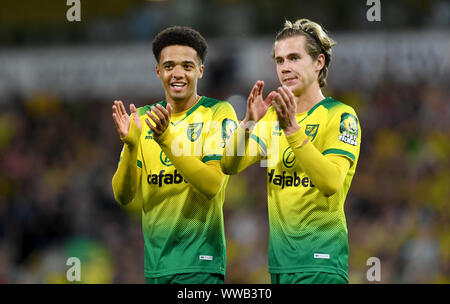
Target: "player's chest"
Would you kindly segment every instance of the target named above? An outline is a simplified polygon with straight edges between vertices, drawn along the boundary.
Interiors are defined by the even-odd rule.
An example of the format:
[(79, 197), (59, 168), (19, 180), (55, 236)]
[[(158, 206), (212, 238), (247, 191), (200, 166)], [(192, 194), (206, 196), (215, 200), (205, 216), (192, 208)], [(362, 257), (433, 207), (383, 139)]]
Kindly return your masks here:
[[(300, 127), (300, 131), (308, 137), (310, 142), (314, 144), (316, 148), (320, 149), (324, 143), (325, 134), (327, 125), (327, 121), (323, 119), (320, 115), (311, 115), (297, 120)], [(270, 134), (270, 146), (278, 147), (279, 152), (283, 154), (290, 153), (285, 151), (291, 149), (283, 130), (276, 124), (271, 127)]]
[[(203, 152), (203, 148), (206, 137), (207, 129), (209, 125), (202, 121), (191, 121), (187, 120), (174, 123), (171, 124), (169, 136), (169, 148), (172, 154), (176, 156), (182, 156), (180, 155), (191, 156), (201, 158)], [(172, 162), (156, 141), (152, 130), (147, 126), (145, 127), (141, 136), (141, 152), (147, 171), (160, 171), (162, 170), (171, 171), (175, 170)]]
[[(268, 152), (271, 160), (268, 167), (270, 167), (278, 171), (289, 170), (301, 170), (296, 159), (296, 157), (283, 131), (276, 124), (270, 128), (270, 133)], [(315, 116), (306, 117), (298, 120), (300, 127), (300, 132), (304, 133), (308, 137), (310, 142), (320, 151), (321, 151), (325, 143), (326, 121), (322, 120), (320, 116), (314, 115)]]

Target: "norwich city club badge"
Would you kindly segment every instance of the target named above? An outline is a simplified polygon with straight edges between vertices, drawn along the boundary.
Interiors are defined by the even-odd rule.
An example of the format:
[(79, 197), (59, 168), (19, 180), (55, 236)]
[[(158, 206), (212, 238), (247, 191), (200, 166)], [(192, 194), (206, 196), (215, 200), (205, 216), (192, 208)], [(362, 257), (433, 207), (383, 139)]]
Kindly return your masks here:
[(306, 125), (305, 129), (305, 133), (309, 138), (311, 142), (314, 140), (317, 134), (319, 126), (319, 124), (308, 124), (310, 125)]
[(188, 128), (187, 129), (187, 136), (190, 141), (193, 142), (198, 139), (201, 133), (203, 125), (203, 122), (199, 123), (195, 123), (189, 124)]

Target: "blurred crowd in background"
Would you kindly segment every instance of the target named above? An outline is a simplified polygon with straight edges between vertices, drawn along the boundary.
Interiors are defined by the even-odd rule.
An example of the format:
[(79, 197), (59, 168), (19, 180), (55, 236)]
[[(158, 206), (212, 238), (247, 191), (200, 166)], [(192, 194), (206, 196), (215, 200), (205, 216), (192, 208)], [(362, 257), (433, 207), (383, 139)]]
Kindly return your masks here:
[[(67, 258), (78, 257), (81, 261), (82, 283), (144, 283), (144, 253), (140, 206), (122, 207), (114, 201), (111, 184), (122, 146), (111, 117), (112, 99), (84, 97), (65, 98), (49, 90), (14, 94), (0, 104), (0, 283), (66, 283)], [(370, 257), (378, 257), (381, 263), (381, 283), (450, 283), (450, 88), (431, 81), (402, 82), (387, 78), (370, 88), (356, 86), (334, 87), (331, 81), (324, 93), (353, 107), (361, 121), (362, 141), (359, 162), (345, 205), (349, 236), (349, 283), (366, 283), (367, 261)], [(227, 243), (227, 268), (226, 283), (270, 283), (267, 267), (268, 225), (265, 169), (255, 164), (244, 172), (229, 179), (224, 207), (224, 218)], [(130, 32), (136, 34), (119, 36), (118, 40), (139, 39), (149, 40), (153, 34), (150, 22), (156, 22), (163, 27), (170, 25), (162, 19), (175, 7), (177, 16), (195, 15), (195, 9), (179, 1), (158, 2), (124, 1), (122, 6), (100, 7), (90, 12), (91, 19), (100, 14), (91, 25), (76, 26), (73, 36), (60, 36), (43, 21), (34, 31), (27, 30), (23, 24), (40, 17), (30, 13), (21, 26), (5, 17), (0, 36), (0, 42), (9, 48), (49, 43), (71, 42), (92, 42), (93, 37), (103, 37), (126, 20), (124, 16), (134, 16), (142, 9)], [(403, 17), (398, 20), (400, 27), (414, 28), (418, 26), (412, 19), (420, 21), (419, 26), (436, 26), (448, 31), (448, 19), (437, 18), (448, 13), (449, 6), (440, 1), (411, 1)], [(224, 100), (237, 93), (243, 97), (232, 104), (241, 108), (251, 87), (226, 86), (227, 65), (211, 74), (200, 94)], [(321, 10), (305, 4), (302, 8), (311, 14), (311, 20), (329, 17), (329, 28), (352, 31), (366, 24), (351, 18), (331, 18), (335, 1), (322, 1)], [(235, 18), (248, 23), (248, 35), (257, 35), (260, 30), (272, 35), (279, 29), (284, 7), (277, 7), (275, 19), (263, 26), (258, 18)], [(218, 20), (252, 11), (256, 2), (232, 1), (213, 1), (206, 8), (228, 7)], [(230, 35), (225, 25), (223, 33), (207, 27), (213, 22), (207, 17), (192, 20), (180, 19), (182, 23), (195, 26), (209, 35)], [(350, 8), (344, 12), (365, 14), (366, 6), (359, 7), (353, 2), (344, 1)], [(157, 102), (159, 93), (136, 101), (136, 107)], [(272, 9), (268, 1), (260, 1), (261, 13)], [(203, 1), (193, 1), (193, 7), (202, 7)], [(152, 13), (155, 18), (148, 17), (143, 12)], [(290, 9), (287, 17), (294, 13)], [(237, 110), (239, 119), (243, 115)]]

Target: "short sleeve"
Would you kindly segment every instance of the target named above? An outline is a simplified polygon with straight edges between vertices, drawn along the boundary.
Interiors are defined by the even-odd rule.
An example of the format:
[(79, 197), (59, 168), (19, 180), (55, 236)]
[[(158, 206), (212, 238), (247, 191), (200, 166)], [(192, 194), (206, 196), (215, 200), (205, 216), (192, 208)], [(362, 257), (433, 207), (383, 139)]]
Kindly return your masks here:
[(211, 119), (208, 123), (207, 132), (202, 151), (202, 161), (205, 162), (213, 160), (220, 160), (221, 159), (226, 142), (231, 138), (238, 126), (236, 113), (231, 105), (227, 102), (220, 102), (215, 109)]
[(328, 123), (325, 135), (325, 140), (322, 153), (324, 155), (340, 155), (348, 158), (353, 165), (359, 156), (361, 140), (361, 129), (359, 120), (354, 110), (350, 107), (339, 107), (338, 109), (334, 110)]

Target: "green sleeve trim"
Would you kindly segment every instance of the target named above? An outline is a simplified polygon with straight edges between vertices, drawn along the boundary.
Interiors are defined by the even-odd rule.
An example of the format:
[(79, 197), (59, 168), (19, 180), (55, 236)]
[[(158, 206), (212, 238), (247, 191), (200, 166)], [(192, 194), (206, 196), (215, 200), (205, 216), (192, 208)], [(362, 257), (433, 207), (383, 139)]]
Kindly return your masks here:
[(255, 140), (262, 149), (265, 156), (267, 155), (267, 147), (263, 141), (262, 139), (261, 139), (257, 136), (253, 134), (251, 134), (250, 136), (250, 140), (251, 139)]
[[(142, 168), (142, 162), (139, 160), (137, 160), (137, 166), (140, 168)], [(119, 164), (122, 160), (122, 155), (119, 160)]]
[(212, 160), (218, 160), (220, 161), (222, 157), (222, 155), (217, 154), (213, 154), (211, 155), (207, 155), (202, 158), (202, 162), (205, 163)]
[(338, 149), (328, 149), (322, 153), (323, 155), (332, 154), (336, 154), (343, 155), (348, 157), (353, 161), (355, 161), (355, 156), (351, 153), (344, 150)]

